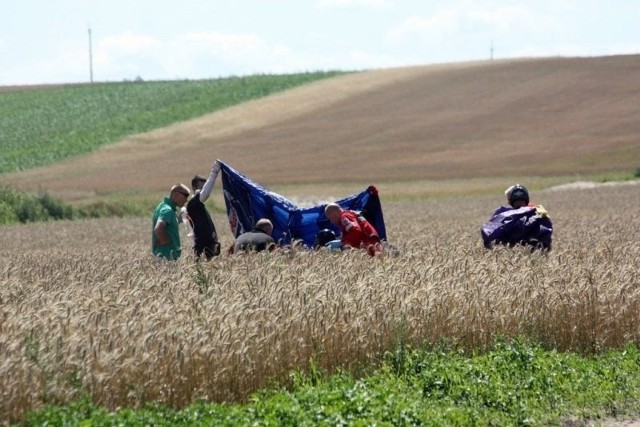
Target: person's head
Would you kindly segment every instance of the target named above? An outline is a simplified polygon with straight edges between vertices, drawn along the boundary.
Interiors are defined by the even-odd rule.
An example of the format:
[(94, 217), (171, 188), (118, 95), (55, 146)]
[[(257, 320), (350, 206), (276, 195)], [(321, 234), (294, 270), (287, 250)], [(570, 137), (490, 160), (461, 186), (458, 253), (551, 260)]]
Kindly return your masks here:
[(316, 235), (314, 242), (314, 248), (324, 247), (327, 243), (337, 239), (336, 234), (330, 229), (321, 229)]
[(172, 186), (170, 192), (170, 197), (173, 202), (179, 207), (183, 207), (186, 203), (190, 194), (189, 188), (185, 184), (179, 183)]
[(196, 175), (192, 178), (191, 182), (191, 186), (194, 192), (199, 189), (202, 189), (206, 181), (206, 178), (201, 175)]
[(268, 219), (267, 218), (263, 218), (258, 220), (255, 227), (260, 230), (269, 235), (271, 235), (273, 231), (273, 226), (272, 222)]
[(334, 224), (339, 224), (340, 220), (340, 216), (343, 210), (342, 209), (338, 204), (334, 203), (330, 203), (325, 206), (324, 212), (326, 217)]
[(528, 205), (530, 200), (528, 190), (523, 185), (519, 184), (515, 184), (507, 189), (505, 192), (509, 205), (517, 209)]

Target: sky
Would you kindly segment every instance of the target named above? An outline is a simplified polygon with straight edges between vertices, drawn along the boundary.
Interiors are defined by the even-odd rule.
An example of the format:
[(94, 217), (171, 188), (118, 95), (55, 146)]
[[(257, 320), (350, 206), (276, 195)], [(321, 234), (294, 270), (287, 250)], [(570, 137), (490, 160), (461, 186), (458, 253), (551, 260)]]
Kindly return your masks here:
[(599, 56), (640, 53), (640, 0), (444, 0), (55, 0), (2, 0), (5, 4), (0, 15), (0, 86), (13, 85), (100, 81), (201, 79), (258, 74), (281, 74), (313, 71), (373, 69), (506, 58), (564, 56)]

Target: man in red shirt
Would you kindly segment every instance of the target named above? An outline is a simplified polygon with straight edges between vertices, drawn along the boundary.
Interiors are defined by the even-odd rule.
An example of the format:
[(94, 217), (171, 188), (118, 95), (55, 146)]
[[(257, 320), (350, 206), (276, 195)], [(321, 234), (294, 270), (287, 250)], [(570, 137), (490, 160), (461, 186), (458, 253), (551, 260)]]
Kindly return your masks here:
[(331, 222), (339, 227), (341, 232), (341, 242), (343, 246), (364, 249), (372, 256), (382, 251), (382, 246), (381, 241), (376, 230), (363, 216), (356, 212), (342, 209), (338, 204), (330, 203), (324, 208), (325, 215)]

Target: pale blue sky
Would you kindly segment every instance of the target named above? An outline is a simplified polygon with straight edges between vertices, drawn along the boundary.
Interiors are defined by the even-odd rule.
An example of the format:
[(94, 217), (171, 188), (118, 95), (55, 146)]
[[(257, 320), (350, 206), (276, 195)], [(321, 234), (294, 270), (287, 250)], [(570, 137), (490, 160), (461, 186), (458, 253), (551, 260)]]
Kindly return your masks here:
[(640, 53), (640, 0), (449, 0), (441, 1), (419, 0), (145, 0), (6, 0), (0, 16), (0, 85), (81, 82), (90, 80), (88, 27), (92, 29), (93, 81), (120, 81), (124, 80), (195, 79), (262, 73), (283, 73), (324, 70), (353, 70), (490, 59), (492, 44), (494, 58), (558, 56), (593, 56)]

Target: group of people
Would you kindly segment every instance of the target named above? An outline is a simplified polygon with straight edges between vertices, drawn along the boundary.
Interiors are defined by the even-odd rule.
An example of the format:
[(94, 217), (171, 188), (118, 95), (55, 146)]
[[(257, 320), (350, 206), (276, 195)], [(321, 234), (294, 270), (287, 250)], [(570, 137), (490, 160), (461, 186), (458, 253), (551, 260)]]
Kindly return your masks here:
[[(203, 257), (208, 260), (220, 254), (221, 250), (216, 228), (204, 203), (209, 198), (221, 167), (220, 162), (215, 160), (208, 178), (196, 174), (191, 182), (191, 189), (181, 183), (172, 186), (169, 195), (155, 207), (152, 222), (152, 252), (155, 257), (176, 261), (182, 254), (179, 230), (180, 222), (186, 223), (190, 227), (193, 238), (193, 252), (197, 260)], [(528, 190), (519, 183), (506, 189), (507, 204), (496, 209), (491, 217), (481, 228), (481, 234), (485, 248), (491, 248), (496, 244), (511, 246), (522, 244), (534, 249), (550, 250), (553, 227), (547, 211), (540, 205), (535, 205), (530, 199)], [(343, 208), (335, 203), (328, 203), (324, 209), (325, 216), (340, 231), (339, 238), (331, 229), (323, 229), (317, 234), (314, 246), (317, 249), (324, 247), (334, 250), (346, 250), (354, 248), (364, 250), (372, 257), (384, 252), (384, 246), (375, 228), (361, 213)], [(261, 218), (256, 223), (253, 229), (238, 236), (227, 253), (273, 251), (279, 246), (272, 236), (273, 224), (268, 218)]]
[[(220, 254), (220, 245), (216, 229), (209, 212), (204, 204), (209, 197), (212, 191), (221, 166), (217, 159), (212, 166), (210, 174), (207, 178), (200, 175), (194, 176), (191, 182), (191, 189), (184, 184), (180, 183), (172, 186), (168, 197), (164, 198), (155, 208), (152, 219), (152, 233), (151, 242), (153, 255), (160, 258), (171, 260), (176, 260), (181, 256), (182, 250), (179, 231), (180, 222), (190, 227), (193, 238), (193, 250), (197, 260), (204, 256), (208, 260)], [(193, 196), (189, 200), (192, 188)], [(180, 209), (180, 216), (177, 215)]]
[[(159, 258), (176, 261), (182, 254), (179, 228), (181, 223), (187, 224), (191, 230), (189, 234), (193, 236), (193, 251), (197, 261), (203, 257), (208, 260), (220, 254), (220, 244), (214, 223), (204, 203), (210, 196), (221, 167), (220, 161), (216, 160), (207, 178), (197, 174), (192, 180), (190, 190), (185, 184), (179, 183), (172, 186), (168, 196), (163, 199), (156, 207), (153, 214), (151, 243), (153, 255)], [(372, 256), (381, 252), (383, 247), (380, 237), (375, 229), (360, 213), (344, 209), (337, 204), (331, 203), (325, 207), (325, 215), (340, 231), (341, 239), (336, 239), (335, 232), (323, 229), (319, 234), (330, 232), (333, 237), (317, 247), (328, 245), (334, 249), (360, 248), (365, 250)], [(268, 218), (261, 218), (256, 223), (253, 229), (238, 236), (227, 253), (273, 251), (279, 246), (272, 236), (273, 224)]]
[[(209, 260), (220, 254), (221, 248), (216, 229), (210, 214), (205, 205), (212, 191), (221, 167), (220, 161), (216, 160), (212, 166), (211, 171), (208, 177), (197, 175), (192, 178), (190, 190), (185, 184), (179, 183), (172, 186), (168, 195), (155, 208), (152, 219), (152, 230), (151, 243), (153, 255), (161, 259), (176, 260), (182, 255), (182, 250), (179, 229), (181, 223), (186, 224), (190, 229), (190, 234), (193, 238), (193, 252), (197, 261), (203, 257)], [(272, 236), (273, 226), (269, 219), (264, 218), (257, 221), (253, 230), (243, 234), (236, 239), (229, 252), (274, 250), (276, 243)]]

